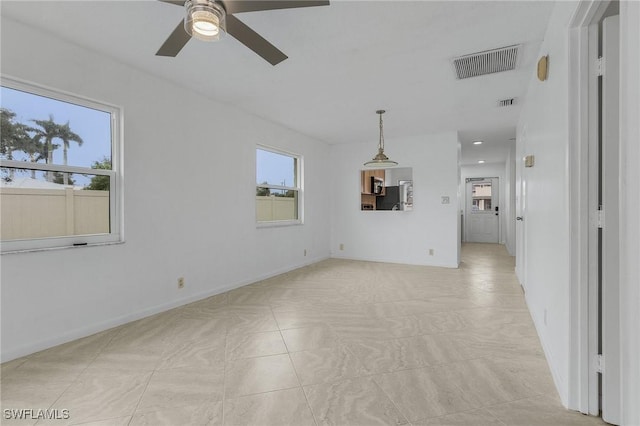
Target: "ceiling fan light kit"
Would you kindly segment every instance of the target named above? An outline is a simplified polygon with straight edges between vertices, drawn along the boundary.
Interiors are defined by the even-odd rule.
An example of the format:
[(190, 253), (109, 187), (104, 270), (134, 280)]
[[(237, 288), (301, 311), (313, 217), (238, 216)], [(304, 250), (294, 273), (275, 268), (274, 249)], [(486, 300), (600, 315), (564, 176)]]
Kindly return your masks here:
[(384, 153), (384, 145), (383, 126), (382, 115), (387, 111), (383, 110), (377, 110), (376, 112), (379, 116), (379, 127), (380, 131), (379, 138), (378, 152), (373, 159), (365, 163), (364, 162), (364, 166), (370, 168), (389, 168), (394, 167), (398, 165), (398, 163), (394, 161), (389, 159)]
[(237, 18), (233, 14), (240, 13), (282, 9), (290, 9), (306, 7), (325, 6), (329, 5), (329, 0), (185, 0), (158, 0), (164, 3), (185, 7), (186, 16), (175, 28), (156, 53), (157, 56), (170, 57), (176, 57), (191, 38), (207, 41), (215, 41), (225, 34), (229, 34), (272, 65), (276, 65), (287, 59), (287, 55)]
[(186, 16), (184, 21), (185, 31), (191, 36), (199, 40), (206, 41), (217, 41), (220, 37), (226, 33), (225, 18), (225, 11), (221, 6), (212, 1), (206, 0), (187, 0), (185, 4)]

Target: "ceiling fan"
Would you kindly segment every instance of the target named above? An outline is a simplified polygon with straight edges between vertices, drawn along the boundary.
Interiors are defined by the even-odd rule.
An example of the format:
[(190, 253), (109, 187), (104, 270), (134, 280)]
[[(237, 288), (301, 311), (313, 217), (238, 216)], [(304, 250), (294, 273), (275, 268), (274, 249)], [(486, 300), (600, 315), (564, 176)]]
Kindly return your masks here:
[(157, 56), (164, 56), (175, 57), (192, 37), (207, 41), (213, 41), (218, 39), (225, 31), (274, 66), (288, 58), (285, 54), (233, 15), (237, 13), (282, 9), (329, 5), (329, 1), (303, 0), (158, 0), (163, 2), (185, 7), (187, 16), (178, 25), (156, 53)]

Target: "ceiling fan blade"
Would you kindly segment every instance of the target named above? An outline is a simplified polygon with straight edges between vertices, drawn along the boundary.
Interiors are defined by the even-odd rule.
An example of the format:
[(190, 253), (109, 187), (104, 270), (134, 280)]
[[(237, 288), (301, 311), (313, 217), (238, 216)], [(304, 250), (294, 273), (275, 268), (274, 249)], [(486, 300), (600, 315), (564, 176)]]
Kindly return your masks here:
[(319, 6), (325, 6), (330, 4), (330, 1), (304, 0), (223, 0), (219, 1), (224, 5), (227, 14), (231, 14), (247, 12), (270, 10), (295, 8)]
[(179, 6), (184, 6), (185, 2), (185, 0), (159, 0), (159, 1)]
[(178, 25), (156, 53), (156, 56), (162, 56), (175, 57), (191, 38), (191, 36), (185, 31), (182, 19)]
[(265, 39), (245, 24), (232, 15), (227, 15), (226, 18), (227, 33), (231, 35), (250, 49), (267, 61), (273, 65), (275, 65), (288, 58), (286, 55)]

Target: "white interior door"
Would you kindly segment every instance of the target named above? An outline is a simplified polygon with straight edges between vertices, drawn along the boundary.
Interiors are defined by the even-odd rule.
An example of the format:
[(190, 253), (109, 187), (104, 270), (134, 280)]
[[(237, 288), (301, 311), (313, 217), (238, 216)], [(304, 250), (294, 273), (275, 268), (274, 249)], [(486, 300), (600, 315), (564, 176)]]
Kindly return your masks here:
[(499, 231), (498, 178), (471, 178), (467, 180), (466, 189), (466, 241), (470, 242), (499, 243)]
[(617, 424), (621, 423), (620, 388), (620, 327), (619, 310), (620, 306), (619, 279), (620, 264), (619, 257), (619, 114), (619, 16), (604, 18), (602, 29), (602, 50), (605, 66), (602, 78), (602, 92), (601, 105), (602, 109), (601, 170), (601, 199), (603, 214), (602, 229), (600, 241), (601, 247), (601, 333), (603, 367), (602, 372), (602, 417), (607, 423)]
[[(516, 161), (515, 203), (515, 215), (516, 223), (515, 227), (516, 245), (516, 260), (515, 271), (521, 285), (526, 291), (526, 242), (525, 224), (524, 222), (526, 214), (526, 180), (524, 174), (524, 168), (523, 161)], [(516, 159), (522, 159), (524, 155), (526, 142), (526, 128), (523, 128), (521, 132), (518, 136), (516, 147)]]

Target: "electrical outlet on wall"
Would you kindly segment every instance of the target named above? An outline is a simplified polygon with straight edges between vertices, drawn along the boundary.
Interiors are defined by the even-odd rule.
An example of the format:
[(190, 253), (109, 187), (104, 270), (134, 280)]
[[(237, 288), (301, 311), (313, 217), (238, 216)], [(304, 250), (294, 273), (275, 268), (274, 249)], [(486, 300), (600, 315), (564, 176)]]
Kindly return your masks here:
[(429, 256), (434, 256), (434, 249), (430, 248), (428, 251)]
[(307, 254), (307, 249), (304, 249), (304, 255), (306, 258)]
[(344, 244), (342, 243), (340, 243), (339, 248), (342, 252), (344, 249)]
[(185, 284), (185, 280), (184, 277), (179, 277), (178, 280), (178, 289), (180, 289), (184, 288)]

